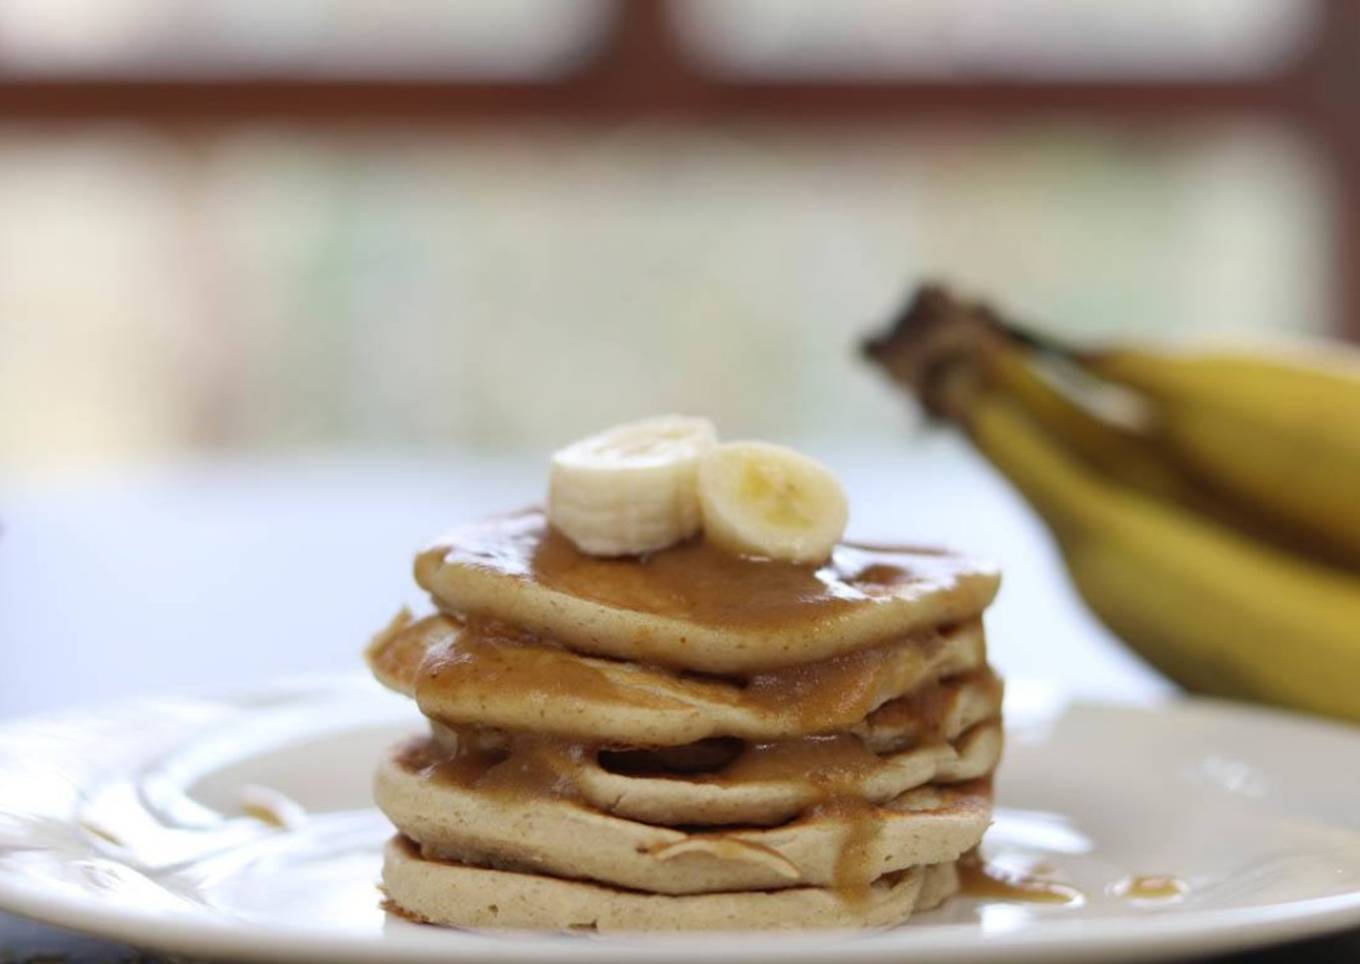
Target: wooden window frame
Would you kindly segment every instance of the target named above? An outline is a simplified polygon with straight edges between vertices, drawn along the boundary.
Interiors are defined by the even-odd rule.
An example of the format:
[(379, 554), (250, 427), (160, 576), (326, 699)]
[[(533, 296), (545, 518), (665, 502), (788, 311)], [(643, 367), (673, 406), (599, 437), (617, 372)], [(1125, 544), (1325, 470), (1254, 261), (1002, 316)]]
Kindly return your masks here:
[(194, 128), (244, 120), (274, 119), (322, 123), (384, 119), (492, 123), (544, 118), (613, 122), (643, 118), (703, 121), (739, 118), (785, 119), (806, 125), (868, 119), (900, 123), (948, 121), (1012, 122), (1050, 117), (1096, 117), (1106, 124), (1164, 127), (1223, 118), (1260, 118), (1299, 134), (1325, 162), (1335, 213), (1332, 274), (1335, 285), (1333, 331), (1360, 342), (1360, 0), (1319, 0), (1318, 27), (1300, 56), (1284, 68), (1255, 77), (1204, 80), (1106, 79), (910, 79), (811, 81), (764, 78), (728, 79), (707, 74), (686, 58), (675, 38), (666, 0), (623, 0), (617, 3), (611, 29), (579, 70), (564, 78), (521, 82), (415, 79), (170, 79), (150, 77), (49, 77), (0, 80), (0, 119), (131, 119), (176, 128)]

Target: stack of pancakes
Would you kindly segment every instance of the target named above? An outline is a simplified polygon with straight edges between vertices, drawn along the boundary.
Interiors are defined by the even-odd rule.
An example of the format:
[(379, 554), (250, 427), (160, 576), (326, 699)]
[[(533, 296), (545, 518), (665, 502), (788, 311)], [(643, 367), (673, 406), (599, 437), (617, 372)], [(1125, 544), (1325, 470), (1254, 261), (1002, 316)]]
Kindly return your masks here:
[(991, 817), (991, 775), (1001, 752), (1000, 683), (987, 666), (981, 615), (998, 588), (995, 571), (946, 552), (841, 545), (821, 567), (743, 558), (715, 549), (701, 538), (646, 556), (610, 560), (582, 554), (535, 511), (491, 520), (453, 534), (417, 557), (416, 577), (440, 611), (420, 620), (402, 615), (372, 642), (367, 659), (379, 681), (415, 699), (431, 731), (394, 749), (377, 774), (376, 801), (400, 831), (386, 851), (383, 880), (392, 908), (415, 919), (460, 926), (623, 930), (889, 926), (957, 890), (956, 862), (978, 845)]

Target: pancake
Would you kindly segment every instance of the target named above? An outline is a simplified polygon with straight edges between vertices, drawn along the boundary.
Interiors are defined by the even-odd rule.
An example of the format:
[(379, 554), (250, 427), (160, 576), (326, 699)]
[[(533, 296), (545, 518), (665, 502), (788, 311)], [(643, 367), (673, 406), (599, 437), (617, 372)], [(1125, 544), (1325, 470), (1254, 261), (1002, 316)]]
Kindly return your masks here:
[(458, 927), (616, 931), (760, 930), (768, 929), (881, 927), (902, 922), (915, 911), (932, 908), (958, 889), (958, 875), (953, 863), (922, 867), (889, 875), (874, 883), (863, 900), (848, 902), (832, 890), (809, 888), (682, 896), (635, 892), (572, 880), (474, 867), (421, 857), (409, 841), (396, 837), (385, 849), (382, 877), (386, 893), (402, 914), (420, 921)]
[[(569, 786), (571, 795), (605, 813), (660, 825), (780, 824), (822, 799), (830, 789), (880, 803), (927, 783), (956, 783), (984, 776), (994, 768), (1002, 751), (1001, 727), (994, 721), (1000, 703), (959, 699), (969, 713), (957, 715), (945, 737), (935, 742), (877, 754), (852, 733), (766, 744), (683, 747), (687, 754), (678, 764), (672, 755), (637, 750), (619, 751), (587, 747), (574, 752), (567, 746), (545, 747), (535, 739), (528, 752), (554, 752), (561, 761), (556, 779)], [(453, 760), (458, 754), (481, 753), (486, 764), (515, 766), (516, 737), (495, 731), (452, 730), (435, 723), (433, 733), (436, 750)], [(474, 784), (481, 775), (454, 761), (448, 778)]]
[(976, 618), (996, 595), (1000, 577), (993, 567), (941, 550), (842, 544), (824, 566), (800, 565), (730, 555), (699, 538), (641, 558), (612, 559), (587, 556), (547, 525), (540, 510), (491, 519), (450, 533), (416, 556), (415, 579), (444, 608), (459, 615), (503, 621), (586, 653), (716, 674), (751, 673), (821, 661), (919, 631)]
[(641, 746), (676, 746), (719, 736), (762, 741), (841, 731), (862, 724), (872, 711), (928, 681), (981, 668), (985, 662), (985, 641), (980, 621), (930, 631), (824, 661), (761, 674), (744, 681), (698, 678), (662, 668), (584, 656), (507, 635), (499, 625), (464, 624), (440, 614), (413, 621), (400, 617), (371, 643), (366, 656), (376, 677), (386, 685), (415, 698), (423, 714), (440, 722), (542, 732), (577, 739)]
[(1001, 680), (988, 665), (958, 674), (949, 674), (934, 682), (921, 685), (902, 696), (884, 703), (847, 731), (859, 738), (871, 752), (883, 754), (943, 739), (951, 739), (977, 723), (1000, 716), (1004, 688)]
[(414, 699), (431, 730), (394, 748), (375, 773), (374, 799), (399, 832), (387, 847), (382, 877), (391, 908), (414, 919), (457, 926), (611, 930), (661, 930), (865, 927), (895, 924), (958, 890), (957, 860), (977, 848), (992, 818), (992, 774), (1002, 754), (1002, 685), (988, 665), (981, 615), (998, 588), (996, 570), (948, 552), (841, 544), (824, 565), (791, 564), (729, 554), (700, 537), (642, 557), (600, 558), (584, 555), (532, 510), (461, 529), (418, 555), (414, 572), (438, 609), (420, 620), (403, 611), (366, 649), (370, 669), (383, 684)]
[[(862, 751), (846, 751), (840, 738), (814, 738), (829, 743), (810, 752), (802, 747), (767, 746), (758, 748), (752, 763), (744, 768), (740, 762), (720, 778), (640, 777), (610, 772), (598, 766), (584, 766), (576, 775), (578, 791), (585, 802), (605, 812), (648, 823), (693, 826), (735, 824), (769, 825), (783, 822), (816, 803), (823, 794), (817, 785), (815, 769), (807, 780), (789, 772), (801, 763), (816, 767), (809, 757), (822, 758), (821, 768), (841, 778), (835, 788), (874, 803), (883, 803), (913, 788), (929, 784), (949, 784), (975, 779), (991, 772), (1001, 757), (1002, 738), (999, 724), (981, 724), (962, 736), (957, 745), (942, 743), (880, 757)], [(761, 769), (769, 771), (762, 779)]]
[(375, 801), (397, 828), (428, 854), (519, 871), (588, 879), (634, 889), (671, 894), (774, 889), (800, 885), (854, 888), (890, 871), (952, 860), (978, 844), (990, 820), (990, 787), (984, 780), (951, 787), (918, 787), (880, 805), (845, 806), (841, 798), (781, 826), (692, 829), (653, 825), (609, 815), (573, 799), (527, 791), (522, 787), (475, 788), (430, 778), (421, 766), (419, 744), (406, 746), (380, 767), (375, 783)]

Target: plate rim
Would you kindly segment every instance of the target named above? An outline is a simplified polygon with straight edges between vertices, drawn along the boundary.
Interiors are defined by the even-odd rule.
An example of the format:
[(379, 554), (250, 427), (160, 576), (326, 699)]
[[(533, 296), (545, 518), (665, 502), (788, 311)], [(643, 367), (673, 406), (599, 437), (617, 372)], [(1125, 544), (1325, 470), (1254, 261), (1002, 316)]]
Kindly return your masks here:
[[(95, 894), (70, 894), (33, 884), (19, 874), (0, 875), (0, 910), (56, 927), (139, 947), (182, 954), (242, 960), (445, 961), (452, 955), (465, 962), (550, 961), (692, 961), (699, 952), (714, 960), (753, 960), (775, 953), (789, 962), (840, 960), (862, 964), (903, 960), (951, 962), (975, 960), (984, 941), (989, 955), (1014, 961), (1045, 960), (1077, 952), (1107, 960), (1144, 960), (1173, 954), (1227, 952), (1320, 936), (1360, 926), (1360, 891), (1252, 907), (1191, 910), (1158, 918), (1154, 929), (1142, 918), (1047, 920), (1034, 927), (981, 935), (974, 924), (952, 923), (887, 931), (673, 934), (660, 944), (656, 935), (605, 935), (586, 937), (532, 933), (505, 934), (457, 932), (431, 927), (367, 935), (339, 935), (313, 925), (240, 922), (196, 908), (174, 917), (149, 909), (104, 906)], [(1360, 741), (1360, 726), (1283, 709), (1199, 696), (1175, 696), (1162, 700), (1129, 700), (1083, 697), (1046, 680), (1007, 681), (1019, 696), (1040, 693), (1066, 707), (1106, 712), (1167, 712), (1198, 717), (1240, 717)], [(282, 699), (324, 698), (357, 687), (372, 690), (377, 684), (353, 673), (305, 679), (286, 679), (224, 697), (151, 698), (18, 717), (0, 722), (0, 739), (31, 728), (88, 718), (92, 712), (131, 713), (200, 703), (230, 712), (250, 712)]]
[[(963, 962), (978, 959), (978, 941), (986, 942), (991, 953), (1013, 961), (1054, 960), (1057, 955), (1075, 952), (1108, 960), (1148, 960), (1166, 955), (1220, 953), (1321, 936), (1360, 926), (1360, 892), (1262, 907), (1193, 911), (1160, 919), (1154, 930), (1143, 919), (1045, 921), (1041, 927), (979, 936), (973, 924), (941, 924), (928, 928), (862, 932), (727, 933), (711, 935), (668, 935), (664, 945), (657, 942), (658, 935), (581, 937), (529, 934), (490, 935), (431, 928), (371, 936), (337, 935), (313, 926), (241, 926), (201, 914), (169, 919), (150, 911), (102, 907), (97, 898), (39, 893), (0, 877), (0, 909), (34, 921), (139, 948), (216, 959), (263, 961), (446, 961), (453, 955), (465, 962), (637, 961), (690, 962), (700, 953), (710, 960), (747, 961), (766, 959), (772, 952), (796, 964), (833, 959), (868, 964), (901, 961), (905, 953), (914, 961)], [(872, 940), (887, 934), (898, 936), (896, 940)]]

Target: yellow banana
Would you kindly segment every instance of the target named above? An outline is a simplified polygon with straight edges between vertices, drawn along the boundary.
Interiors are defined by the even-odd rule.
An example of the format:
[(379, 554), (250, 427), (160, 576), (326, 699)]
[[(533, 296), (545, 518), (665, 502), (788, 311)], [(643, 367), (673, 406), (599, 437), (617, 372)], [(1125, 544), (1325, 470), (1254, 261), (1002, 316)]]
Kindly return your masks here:
[(1123, 350), (1078, 353), (1074, 356), (1086, 371), (1138, 391), (1149, 403), (1154, 417), (1150, 428), (1170, 457), (1208, 486), (1264, 518), (1293, 529), (1328, 548), (1332, 556), (1353, 567), (1360, 566), (1360, 355), (1337, 347), (1326, 356), (1282, 351), (1271, 357), (1243, 352), (1181, 353)]
[[(878, 337), (865, 341), (864, 350), (895, 381), (912, 390), (928, 411), (948, 417), (939, 390), (941, 372), (957, 379), (961, 374), (1000, 386), (1039, 422), (1097, 469), (1128, 479), (1147, 491), (1177, 499), (1189, 492), (1185, 477), (1135, 431), (1101, 415), (1049, 377), (1050, 370), (1041, 370), (1033, 337), (1005, 323), (984, 305), (959, 300), (943, 287), (924, 285), (893, 327)], [(1043, 355), (1050, 358), (1063, 352), (1050, 347)]]
[(979, 449), (1018, 487), (1055, 533), (1078, 589), (1090, 607), (1134, 649), (1178, 682), (1200, 691), (1264, 701), (1360, 721), (1360, 581), (1262, 545), (1227, 528), (1099, 476), (1051, 439), (1011, 401), (983, 388), (953, 406)]
[[(1036, 338), (1001, 319), (984, 304), (962, 301), (940, 285), (924, 285), (889, 331), (864, 342), (864, 354), (882, 366), (891, 378), (912, 391), (932, 414), (950, 416), (939, 390), (942, 374), (948, 374), (956, 383), (961, 376), (998, 386), (1048, 430), (1096, 469), (1124, 479), (1150, 493), (1177, 500), (1192, 495), (1192, 485), (1175, 465), (1134, 429), (1107, 418), (1075, 393), (1040, 371)], [(1042, 342), (1046, 359), (1065, 354), (1065, 349)]]
[(1103, 417), (1069, 390), (1060, 387), (1042, 373), (1035, 353), (1018, 344), (997, 342), (980, 357), (988, 383), (1010, 398), (1052, 436), (1102, 474), (1113, 476), (1139, 490), (1171, 500), (1188, 500), (1195, 494), (1187, 478), (1151, 444), (1148, 439), (1132, 429)]
[[(1169, 356), (1151, 352), (1073, 352), (1017, 330), (984, 306), (958, 301), (942, 288), (924, 288), (891, 330), (865, 344), (866, 353), (921, 399), (930, 411), (964, 425), (977, 448), (1008, 476), (1052, 528), (1079, 592), (1097, 615), (1134, 649), (1175, 680), (1192, 689), (1233, 697), (1255, 699), (1360, 721), (1360, 576), (1331, 562), (1360, 559), (1360, 366), (1355, 361), (1280, 360), (1239, 356)], [(1080, 365), (1088, 375), (1133, 391), (1148, 415), (1133, 427), (1107, 418), (1078, 389), (1046, 379), (1038, 367), (1055, 354)]]
[(1345, 564), (1350, 562), (1331, 541), (1283, 522), (1270, 513), (1255, 512), (1249, 503), (1226, 498), (1194, 477), (1166, 448), (1158, 436), (1107, 417), (1086, 400), (1091, 386), (1067, 384), (1065, 379), (1044, 375), (1045, 365), (1052, 360), (1013, 340), (988, 338), (976, 354), (987, 384), (1017, 403), (1044, 431), (1096, 471), (1142, 493), (1167, 501), (1276, 547), (1328, 564)]

